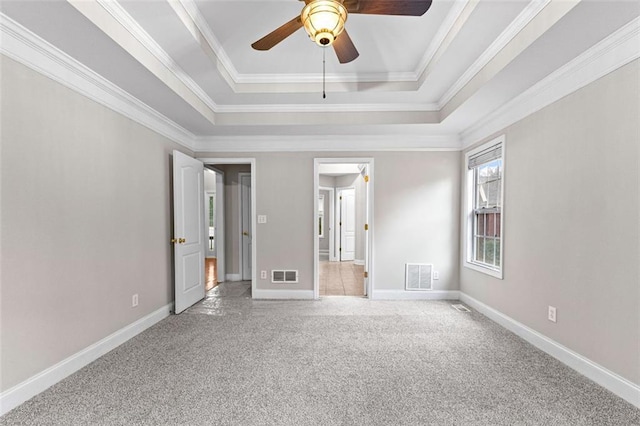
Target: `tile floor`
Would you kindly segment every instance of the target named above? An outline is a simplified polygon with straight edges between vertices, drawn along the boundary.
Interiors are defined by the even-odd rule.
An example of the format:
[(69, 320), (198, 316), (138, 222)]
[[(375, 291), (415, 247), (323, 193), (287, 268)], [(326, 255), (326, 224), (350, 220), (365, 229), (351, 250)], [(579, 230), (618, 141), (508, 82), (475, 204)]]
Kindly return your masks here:
[(364, 280), (363, 276), (364, 270), (364, 265), (356, 265), (352, 262), (337, 262), (319, 261), (320, 268), (319, 279), (319, 292), (320, 296), (364, 296)]

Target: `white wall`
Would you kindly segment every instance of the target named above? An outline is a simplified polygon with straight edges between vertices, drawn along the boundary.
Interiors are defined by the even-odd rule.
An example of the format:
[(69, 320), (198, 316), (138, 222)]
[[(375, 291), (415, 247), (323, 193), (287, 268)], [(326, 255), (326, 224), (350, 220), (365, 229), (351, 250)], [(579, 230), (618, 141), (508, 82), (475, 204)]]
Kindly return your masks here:
[[(504, 280), (499, 280), (461, 266), (461, 290), (471, 296), (633, 382), (640, 384), (640, 239), (639, 224), (640, 66), (637, 60), (623, 67), (500, 132), (506, 135), (504, 230)], [(547, 320), (548, 305), (557, 307), (557, 324)]]
[(402, 290), (404, 286), (404, 264), (408, 262), (433, 262), (439, 270), (441, 279), (435, 282), (435, 289), (458, 290), (458, 281), (460, 152), (401, 152), (343, 153), (329, 154), (325, 152), (313, 153), (304, 152), (244, 153), (200, 153), (197, 157), (256, 157), (257, 199), (256, 214), (268, 215), (268, 224), (257, 224), (257, 270), (298, 269), (300, 283), (284, 285), (258, 279), (257, 289), (313, 289), (313, 236), (315, 229), (313, 218), (313, 159), (329, 157), (373, 157), (375, 162), (375, 223), (372, 228), (375, 250), (375, 288)]
[[(172, 282), (171, 209), (170, 187), (171, 151), (180, 147), (142, 126), (5, 57), (1, 57), (1, 201), (1, 307), (0, 311), (1, 359), (1, 390), (6, 390), (169, 303), (173, 300)], [(139, 294), (139, 307), (131, 308), (133, 293)]]

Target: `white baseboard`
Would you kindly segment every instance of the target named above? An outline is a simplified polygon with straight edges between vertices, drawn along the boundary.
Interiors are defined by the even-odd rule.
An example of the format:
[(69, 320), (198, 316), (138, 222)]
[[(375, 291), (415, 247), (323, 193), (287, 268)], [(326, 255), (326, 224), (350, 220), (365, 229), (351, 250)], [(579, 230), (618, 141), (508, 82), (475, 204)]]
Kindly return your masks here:
[(363, 265), (365, 264), (364, 260), (356, 259), (354, 261), (354, 265)]
[(241, 274), (226, 274), (225, 277), (227, 282), (232, 281), (230, 282), (238, 281), (242, 281), (242, 277)]
[(168, 316), (173, 309), (173, 302), (153, 312), (106, 337), (17, 385), (5, 391), (0, 394), (0, 417), (6, 413), (82, 368)]
[(330, 252), (330, 250), (329, 249), (323, 250), (325, 249), (320, 249), (319, 252), (320, 255), (324, 255), (328, 256)]
[(288, 299), (314, 299), (314, 294), (313, 290), (298, 290), (284, 289), (280, 290), (274, 289), (254, 289), (252, 293), (253, 299), (281, 299), (279, 300)]
[(640, 408), (640, 386), (635, 384), (579, 354), (569, 349), (534, 330), (460, 291), (460, 300), (505, 328), (511, 331), (533, 345), (605, 388), (639, 408)]
[(372, 299), (377, 300), (459, 300), (459, 291), (436, 290), (426, 291), (416, 291), (394, 290), (382, 290), (374, 289)]

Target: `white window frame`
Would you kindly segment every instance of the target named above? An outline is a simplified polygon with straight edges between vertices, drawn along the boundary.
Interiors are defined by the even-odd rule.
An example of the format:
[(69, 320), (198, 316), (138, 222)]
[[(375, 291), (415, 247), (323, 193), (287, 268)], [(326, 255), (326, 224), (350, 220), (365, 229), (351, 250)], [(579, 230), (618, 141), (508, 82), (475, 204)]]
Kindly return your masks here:
[[(504, 243), (504, 219), (505, 215), (504, 192), (506, 171), (505, 150), (505, 135), (500, 136), (469, 151), (465, 155), (465, 160), (464, 169), (466, 173), (465, 190), (465, 208), (464, 212), (465, 232), (465, 249), (463, 265), (468, 268), (494, 277), (499, 279), (503, 279), (504, 263), (504, 254), (505, 250)], [(502, 169), (500, 211), (500, 267), (495, 268), (474, 261), (473, 253), (474, 223), (474, 200), (476, 187), (474, 179), (474, 170), (468, 170), (469, 159), (478, 153), (496, 145), (501, 145), (502, 151)]]

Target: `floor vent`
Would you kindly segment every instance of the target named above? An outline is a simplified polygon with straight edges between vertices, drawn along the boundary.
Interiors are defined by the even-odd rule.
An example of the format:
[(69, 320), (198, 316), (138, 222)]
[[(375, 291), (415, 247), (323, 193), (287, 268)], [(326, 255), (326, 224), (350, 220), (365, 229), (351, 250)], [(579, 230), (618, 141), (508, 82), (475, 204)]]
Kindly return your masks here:
[(406, 263), (405, 289), (409, 291), (415, 291), (432, 290), (432, 278), (433, 264), (422, 264)]
[(455, 304), (451, 305), (451, 307), (460, 312), (470, 312), (472, 311), (465, 306), (466, 305), (460, 304)]
[(298, 270), (272, 270), (272, 283), (298, 283)]

